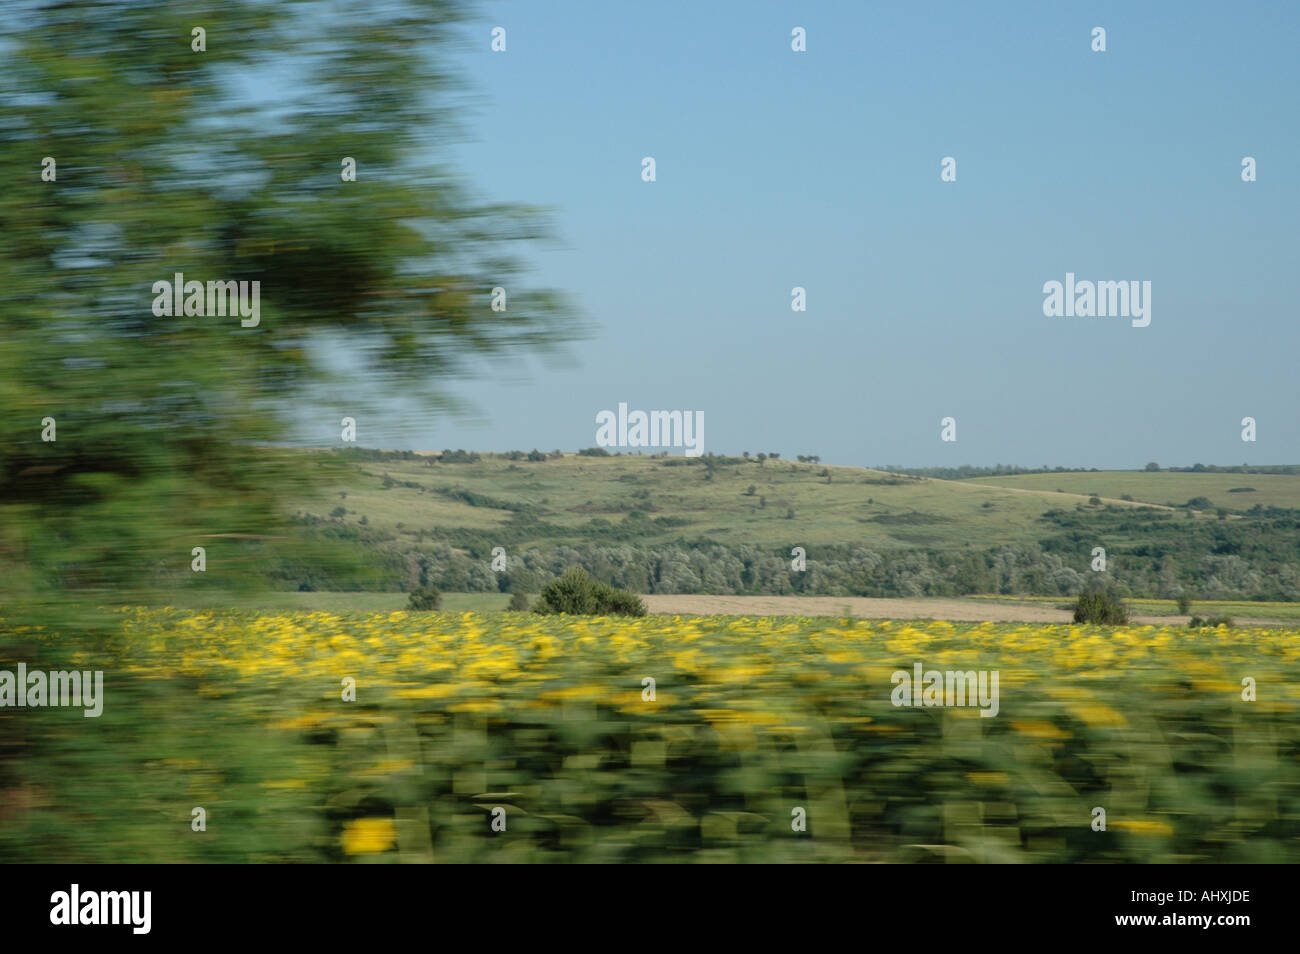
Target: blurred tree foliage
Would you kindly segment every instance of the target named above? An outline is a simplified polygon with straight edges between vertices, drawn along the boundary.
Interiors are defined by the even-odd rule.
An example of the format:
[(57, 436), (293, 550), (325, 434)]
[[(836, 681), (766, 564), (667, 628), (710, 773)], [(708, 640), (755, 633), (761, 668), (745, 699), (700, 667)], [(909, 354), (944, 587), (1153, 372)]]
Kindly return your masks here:
[[(117, 599), (184, 584), (257, 585), (272, 551), (283, 546), (279, 502), (309, 474), (272, 446), (290, 437), (286, 419), (327, 377), (321, 349), (346, 354), (368, 377), (445, 410), (451, 397), (438, 383), (469, 369), (473, 358), (549, 350), (581, 330), (560, 294), (523, 286), (521, 252), (550, 233), (539, 209), (479, 202), (438, 157), (454, 133), (459, 104), (451, 54), (471, 18), (463, 3), (443, 0), (349, 4), (231, 0), (202, 4), (97, 1), (7, 5), (0, 33), (5, 82), (0, 94), (0, 230), (5, 242), (0, 274), (0, 568), (6, 602), (111, 592)], [(246, 328), (232, 317), (154, 317), (152, 285), (178, 272), (191, 281), (260, 281), (260, 325)], [(193, 546), (206, 547), (207, 573), (191, 572)], [(508, 311), (491, 311), (493, 287), (508, 288)], [(356, 181), (341, 180), (344, 156), (356, 159)], [(42, 181), (43, 157), (56, 160), (56, 181)], [(192, 50), (194, 26), (206, 30), (206, 52)], [(56, 441), (41, 440), (45, 417), (56, 419)], [(318, 415), (339, 420), (331, 402)]]

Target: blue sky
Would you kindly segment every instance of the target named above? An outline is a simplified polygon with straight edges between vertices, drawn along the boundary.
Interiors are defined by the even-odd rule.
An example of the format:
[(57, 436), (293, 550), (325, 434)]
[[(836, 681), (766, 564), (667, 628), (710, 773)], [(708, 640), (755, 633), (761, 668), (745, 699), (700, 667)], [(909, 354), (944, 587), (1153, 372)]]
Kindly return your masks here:
[[(1295, 296), (1297, 181), (1300, 5), (1285, 3), (1019, 3), (715, 2), (651, 4), (536, 0), (488, 3), (462, 62), (479, 104), (454, 155), (482, 197), (551, 206), (563, 247), (534, 255), (534, 282), (567, 290), (595, 326), (595, 335), (568, 348), (571, 361), (553, 366), (534, 360), (452, 386), (478, 413), (458, 420), (400, 400), (358, 428), (368, 446), (494, 450), (593, 446), (597, 411), (618, 407), (704, 411), (707, 451), (818, 454), (826, 462), (862, 465), (1004, 464), (1130, 468), (1159, 463), (1300, 463)], [(1069, 272), (1081, 279), (1151, 281), (1152, 321), (1044, 317), (1042, 285)], [(337, 442), (337, 420), (311, 428), (308, 438)], [(491, 27), (507, 29), (507, 52), (489, 51)], [(940, 441), (940, 418), (957, 419), (957, 442)], [(808, 311), (791, 311), (791, 287), (807, 288)], [(957, 182), (940, 182), (942, 157), (957, 159)], [(1258, 442), (1241, 441), (1242, 417), (1257, 418)], [(657, 182), (641, 181), (641, 157), (656, 157)], [(1258, 182), (1241, 181), (1242, 157), (1256, 157)], [(807, 29), (807, 53), (790, 50), (792, 27)], [(1107, 52), (1091, 51), (1092, 27), (1107, 29)]]

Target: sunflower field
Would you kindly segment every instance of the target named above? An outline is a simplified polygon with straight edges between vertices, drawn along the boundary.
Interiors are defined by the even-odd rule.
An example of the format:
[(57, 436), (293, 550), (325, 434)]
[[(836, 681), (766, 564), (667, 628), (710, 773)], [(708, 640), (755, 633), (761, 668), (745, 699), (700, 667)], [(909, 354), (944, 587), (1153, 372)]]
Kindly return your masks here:
[[(103, 714), (89, 719), (79, 708), (0, 708), (0, 860), (80, 862), (1045, 862), (1300, 862), (1300, 631), (1266, 628), (972, 624), (779, 617), (573, 617), (504, 613), (262, 613), (132, 609), (111, 639), (73, 645), (36, 628), (0, 627), (1, 667), (104, 670)], [(895, 673), (927, 670), (998, 673), (996, 715), (974, 706), (895, 705)]]

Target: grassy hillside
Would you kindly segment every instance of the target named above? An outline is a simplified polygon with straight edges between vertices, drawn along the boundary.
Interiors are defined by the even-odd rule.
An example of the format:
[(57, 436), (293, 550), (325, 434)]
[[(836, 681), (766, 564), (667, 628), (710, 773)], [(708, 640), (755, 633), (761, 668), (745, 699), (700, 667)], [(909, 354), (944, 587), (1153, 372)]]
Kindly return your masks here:
[(1214, 508), (1223, 508), (1233, 511), (1244, 511), (1256, 506), (1300, 509), (1300, 476), (1264, 474), (1208, 474), (1177, 472), (1102, 471), (1055, 474), (1036, 474), (977, 478), (966, 482), (986, 488), (1010, 488), (1045, 493), (1064, 491), (1066, 495), (1096, 495), (1106, 498), (1132, 497), (1134, 501), (1152, 504), (1183, 506), (1190, 500), (1200, 497), (1208, 499)]
[[(948, 597), (972, 594), (1070, 596), (1103, 579), (1138, 597), (1173, 599), (1184, 593), (1203, 600), (1300, 600), (1300, 476), (1147, 472), (1077, 472), (951, 480), (800, 462), (717, 457), (418, 454), (352, 450), (344, 452), (302, 452), (302, 467), (325, 479), (317, 496), (292, 502), (293, 519), (305, 543), (301, 557), (276, 562), (271, 575), (277, 588), (302, 591), (401, 590), (428, 584), (449, 592), (536, 592), (545, 582), (577, 564), (611, 585), (656, 594), (847, 595), (870, 597)], [(1095, 547), (1107, 550), (1108, 570), (1099, 577), (1090, 562)], [(493, 550), (506, 548), (507, 570), (490, 569)], [(807, 567), (791, 569), (791, 549), (805, 548)]]
[[(515, 545), (572, 543), (608, 537), (607, 528), (634, 513), (645, 514), (635, 538), (644, 546), (685, 539), (780, 546), (857, 543), (874, 549), (972, 547), (1033, 543), (1042, 535), (1038, 520), (1046, 511), (1088, 504), (1087, 492), (1054, 493), (1068, 475), (1046, 475), (1047, 485), (1032, 488), (918, 478), (859, 468), (730, 458), (709, 466), (702, 459), (568, 456), (539, 462), (513, 461), (490, 455), (475, 463), (429, 463), (430, 459), (369, 461), (354, 464), (349, 477), (332, 488), (326, 500), (300, 501), (300, 509), (325, 517), (339, 505), (348, 512), (338, 520), (349, 525), (365, 519), (368, 527), (410, 536), (453, 528), (485, 532), (502, 531), (521, 514), (536, 519), (537, 532), (508, 535)], [(1103, 502), (1122, 507), (1137, 506), (1119, 498), (1132, 490), (1127, 483)], [(1074, 484), (1091, 492), (1101, 474), (1082, 474)], [(1300, 508), (1300, 479), (1271, 478), (1294, 483), (1295, 506)], [(1132, 474), (1133, 481), (1182, 475)], [(1223, 475), (1228, 483), (1245, 478)]]

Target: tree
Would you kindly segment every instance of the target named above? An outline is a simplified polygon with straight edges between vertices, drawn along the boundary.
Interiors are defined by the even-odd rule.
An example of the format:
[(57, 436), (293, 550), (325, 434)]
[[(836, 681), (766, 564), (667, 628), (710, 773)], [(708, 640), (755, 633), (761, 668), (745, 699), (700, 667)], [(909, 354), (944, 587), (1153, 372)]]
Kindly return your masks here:
[[(284, 497), (300, 491), (314, 474), (270, 448), (288, 437), (292, 409), (324, 376), (319, 343), (356, 357), (355, 371), (424, 395), (426, 407), (445, 412), (455, 401), (437, 387), (476, 355), (502, 356), (551, 348), (581, 331), (559, 294), (530, 287), (515, 251), (549, 235), (545, 222), (533, 208), (476, 202), (442, 161), (457, 107), (444, 51), (468, 18), (460, 0), (410, 0), (351, 6), (313, 0), (292, 5), (226, 0), (204, 10), (207, 51), (191, 50), (192, 17), (163, 0), (72, 0), (7, 9), (0, 27), (7, 77), (0, 95), (0, 167), (14, 171), (0, 195), (0, 224), (9, 250), (0, 263), (0, 561), (12, 595), (94, 587), (125, 591), (195, 579), (188, 564), (192, 544), (250, 550), (258, 559), (212, 561), (223, 584), (264, 579)], [(248, 316), (157, 316), (153, 309), (173, 297), (156, 290), (178, 272), (190, 283), (246, 282)], [(494, 287), (509, 287), (509, 312), (493, 312), (489, 301)], [(255, 102), (234, 89), (258, 78), (269, 95)], [(214, 289), (203, 283), (186, 301), (204, 308)], [(57, 160), (53, 182), (40, 177), (43, 155)], [(294, 64), (291, 87), (267, 63)], [(42, 440), (42, 419), (57, 421), (56, 440)], [(343, 181), (344, 156), (356, 160), (355, 181)], [(250, 326), (253, 288), (258, 288), (257, 324)]]
[(597, 581), (579, 567), (572, 567), (561, 576), (543, 587), (534, 612), (548, 614), (617, 615), (640, 616), (647, 615), (644, 603), (634, 595)]
[(1154, 462), (1148, 462), (1145, 467), (1146, 472), (1158, 472), (1160, 469), (1158, 463)]
[(1107, 625), (1124, 625), (1128, 623), (1128, 609), (1114, 588), (1100, 588), (1092, 591), (1080, 594), (1074, 612), (1074, 622)]
[(441, 593), (434, 586), (423, 586), (415, 589), (409, 594), (408, 603), (408, 609), (416, 611), (431, 611), (441, 609)]

